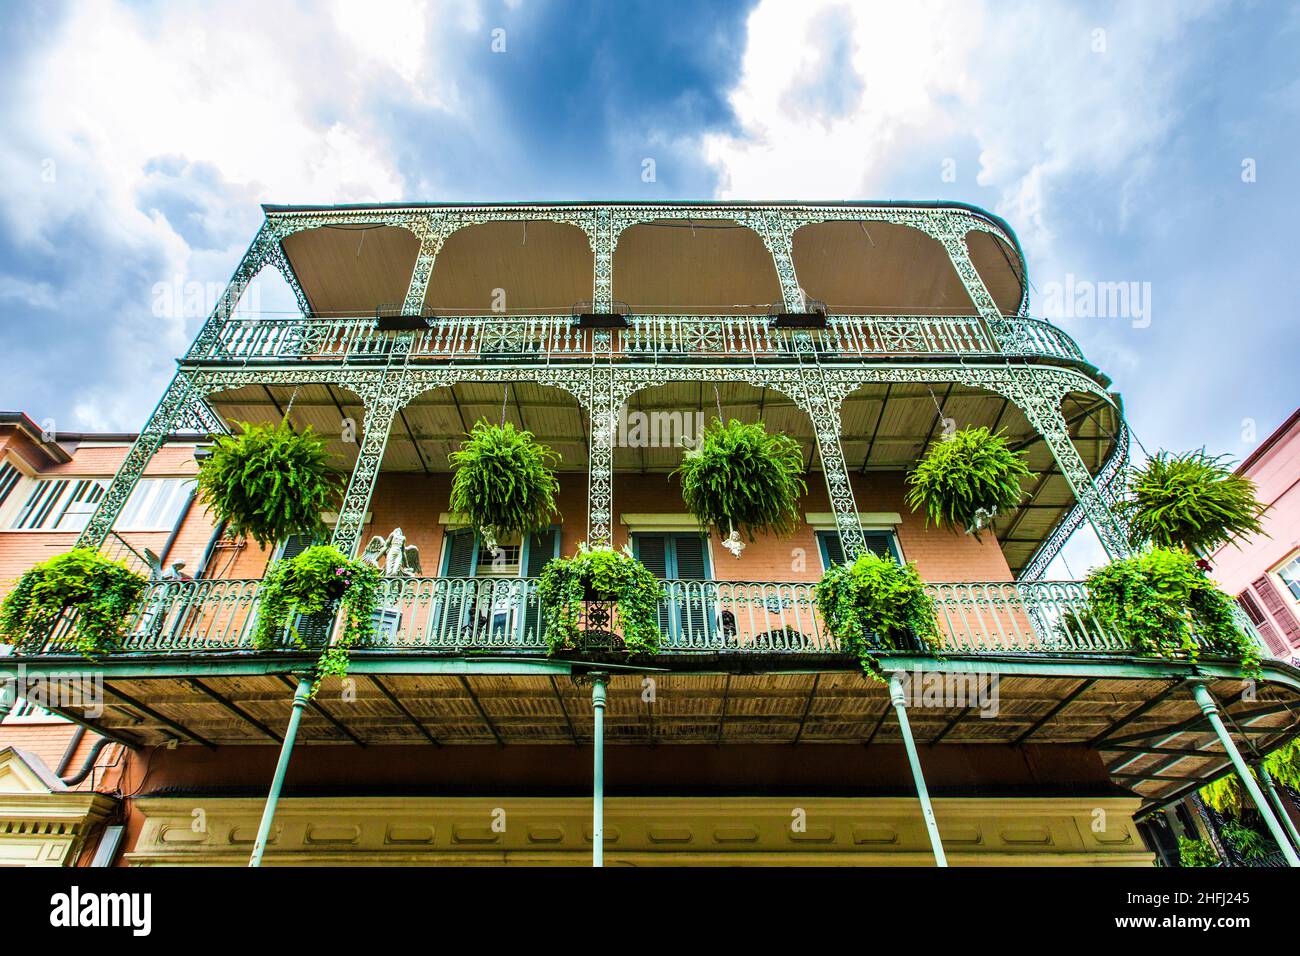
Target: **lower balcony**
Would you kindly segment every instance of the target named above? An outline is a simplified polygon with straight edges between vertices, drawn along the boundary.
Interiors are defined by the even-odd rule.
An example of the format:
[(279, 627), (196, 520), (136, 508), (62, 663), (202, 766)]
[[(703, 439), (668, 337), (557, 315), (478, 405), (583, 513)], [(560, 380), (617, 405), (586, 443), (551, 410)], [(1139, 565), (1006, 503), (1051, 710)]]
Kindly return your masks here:
[[(385, 579), (375, 619), (375, 635), (361, 650), (437, 655), (492, 654), (546, 655), (548, 648), (536, 577), (406, 577)], [(660, 658), (686, 658), (704, 655), (785, 655), (818, 658), (842, 656), (837, 639), (827, 631), (816, 609), (814, 586), (811, 582), (758, 582), (665, 580), (666, 599), (660, 606)], [(943, 655), (1131, 655), (1132, 648), (1122, 634), (1099, 626), (1088, 612), (1088, 594), (1082, 582), (936, 583), (926, 588), (935, 604)], [(253, 651), (252, 630), (258, 615), (260, 580), (212, 579), (149, 584), (128, 629), (123, 654), (203, 654)], [(608, 659), (619, 643), (616, 606), (601, 602), (588, 602), (583, 627), (597, 658)], [(329, 614), (296, 621), (297, 636), (308, 645), (320, 645), (332, 636), (337, 623)], [(59, 654), (72, 621), (65, 620), (42, 649), (45, 654)], [(298, 646), (287, 628), (283, 638), (285, 651)], [(901, 650), (922, 656), (920, 646)]]

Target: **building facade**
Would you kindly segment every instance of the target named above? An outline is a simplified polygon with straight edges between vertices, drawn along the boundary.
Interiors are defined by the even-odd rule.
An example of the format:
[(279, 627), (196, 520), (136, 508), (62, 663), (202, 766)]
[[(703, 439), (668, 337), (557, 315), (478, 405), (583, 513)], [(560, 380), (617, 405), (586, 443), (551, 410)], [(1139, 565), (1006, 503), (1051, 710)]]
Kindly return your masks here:
[[(34, 465), (38, 433), (0, 447), (15, 475), (0, 516), (0, 560), (11, 577), (49, 548), (80, 542), (155, 567), (122, 653), (86, 662), (52, 642), (38, 652), (0, 659), (8, 700), (69, 672), (99, 688), (99, 707), (52, 697), (49, 710), (110, 740), (122, 753), (107, 793), (117, 863), (603, 863), (607, 865), (789, 863), (1151, 865), (1135, 822), (1288, 738), (1300, 705), (1300, 671), (1272, 659), (1249, 691), (1234, 660), (1149, 660), (1087, 619), (1083, 584), (1042, 579), (1065, 538), (1087, 522), (1112, 557), (1127, 554), (1126, 532), (1112, 508), (1129, 447), (1120, 398), (1064, 332), (1028, 314), (1028, 281), (1020, 246), (1006, 223), (978, 209), (954, 204), (696, 204), (265, 207), (265, 222), (141, 433), (108, 449), (45, 438), (71, 460)], [(398, 528), (419, 553), (419, 575), (386, 579), (376, 638), (354, 651), (348, 677), (304, 694), (313, 657), (295, 649), (256, 652), (249, 639), (267, 563), (311, 543), (294, 539), (266, 548), (231, 538), (185, 496), (196, 450), (237, 423), (282, 421), (323, 434), (348, 486), (336, 511), (324, 515), (334, 543), (350, 553)], [(670, 474), (711, 417), (761, 422), (801, 444), (809, 488), (790, 537), (758, 536), (737, 557), (697, 529)], [(659, 654), (631, 660), (548, 656), (535, 585), (543, 564), (583, 543), (630, 548), (666, 585)], [(450, 454), (478, 419), (525, 427), (559, 453), (560, 519), (550, 531), (507, 542), (493, 558), (449, 506)], [(885, 652), (873, 678), (824, 631), (811, 590), (827, 567), (869, 551), (915, 563), (936, 603), (943, 653)], [(1022, 504), (978, 536), (930, 527), (904, 504), (905, 473), (934, 441), (968, 424), (1004, 430), (1035, 472)], [(236, 305), (265, 269), (293, 289), (300, 315), (236, 317)], [(89, 490), (46, 487), (61, 476), (98, 479)], [(114, 464), (91, 475), (91, 453)]]
[(1238, 473), (1255, 481), (1260, 501), (1268, 507), (1261, 520), (1265, 532), (1225, 546), (1210, 558), (1216, 576), (1227, 593), (1234, 595), (1265, 641), (1271, 652), (1280, 658), (1290, 660), (1300, 654), (1300, 410), (1296, 411), (1253, 451), (1238, 468)]

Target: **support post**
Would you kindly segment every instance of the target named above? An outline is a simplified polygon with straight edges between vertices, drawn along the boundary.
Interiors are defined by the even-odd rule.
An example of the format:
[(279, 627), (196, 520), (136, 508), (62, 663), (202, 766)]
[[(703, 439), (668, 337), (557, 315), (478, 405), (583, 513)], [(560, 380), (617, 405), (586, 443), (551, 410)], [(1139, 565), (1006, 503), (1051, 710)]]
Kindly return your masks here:
[[(406, 400), (405, 369), (399, 368), (384, 372), (379, 379), (368, 384), (363, 391), (364, 417), (360, 447), (343, 499), (331, 543), (348, 557), (354, 557), (359, 547), (363, 527), (380, 471), (393, 421)], [(408, 337), (394, 348), (404, 345), (409, 353), (412, 338)]]
[(280, 794), (286, 775), (301, 718), (311, 692), (312, 682), (310, 678), (302, 678), (294, 694), (290, 716), (273, 779), (261, 819), (248, 867), (260, 867), (270, 833)]
[(895, 709), (902, 737), (907, 754), (927, 830), (937, 866), (944, 867), (948, 865), (912, 733), (907, 713), (906, 697), (899, 672), (892, 672), (889, 684), (891, 700)]
[(1260, 780), (1264, 783), (1264, 788), (1276, 813), (1285, 827), (1291, 839), (1292, 847), (1300, 850), (1300, 835), (1291, 817), (1283, 803), (1264, 761), (1260, 760), (1257, 765)]
[(828, 389), (824, 372), (819, 367), (806, 366), (800, 369), (801, 408), (809, 415), (815, 434), (829, 501), (834, 514), (845, 561), (851, 563), (867, 550), (850, 478), (841, 443), (841, 423), (840, 402), (833, 398)]
[(1300, 867), (1300, 859), (1287, 834), (1273, 812), (1258, 783), (1246, 764), (1235, 744), (1232, 740), (1219, 714), (1219, 708), (1208, 688), (1202, 683), (1196, 683), (1191, 686), (1194, 697), (1202, 712), (1207, 718), (1235, 768), (1243, 785), (1246, 789), (1273, 837), (1291, 867)]
[(591, 674), (592, 688), (594, 755), (593, 764), (593, 854), (592, 867), (603, 867), (603, 814), (604, 780), (603, 753), (604, 745), (604, 713), (606, 702), (606, 686), (608, 682), (608, 675), (604, 673)]

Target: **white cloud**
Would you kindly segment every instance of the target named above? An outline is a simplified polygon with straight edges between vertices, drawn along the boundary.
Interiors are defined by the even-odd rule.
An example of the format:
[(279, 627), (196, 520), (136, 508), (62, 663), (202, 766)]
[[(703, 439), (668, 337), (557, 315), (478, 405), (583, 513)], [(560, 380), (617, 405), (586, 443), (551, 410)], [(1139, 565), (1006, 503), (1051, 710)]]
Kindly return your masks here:
[[(1177, 118), (1178, 45), (1185, 27), (1217, 4), (1127, 4), (1102, 17), (1057, 4), (897, 3), (788, 2), (763, 0), (749, 16), (741, 75), (729, 98), (740, 132), (705, 136), (702, 149), (721, 175), (723, 198), (925, 198), (892, 193), (904, 170), (933, 170), (933, 195), (943, 192), (939, 177), (943, 160), (974, 145), (980, 167), (972, 185), (996, 190), (995, 211), (1009, 217), (1027, 245), (1044, 255), (1061, 228), (1051, 196), (1062, 184), (1092, 175), (1117, 178), (1121, 186), (1114, 201), (1124, 215), (1132, 208), (1130, 193), (1152, 171), (1151, 152)], [(859, 92), (839, 115), (827, 116), (802, 90), (819, 69), (824, 83), (845, 84), (847, 70)], [(837, 46), (852, 52), (836, 61), (827, 55)]]
[[(159, 318), (150, 311), (149, 287), (178, 275), (206, 282), (225, 281), (260, 220), (257, 202), (350, 203), (410, 199), (389, 141), (367, 102), (376, 94), (393, 94), (445, 114), (456, 110), (455, 86), (439, 80), (440, 57), (477, 19), (477, 5), (380, 0), (336, 5), (333, 17), (317, 15), (316, 8), (242, 0), (212, 8), (187, 2), (152, 5), (146, 11), (113, 2), (75, 4), (13, 77), (0, 145), (0, 214), (12, 241), (64, 269), (59, 285), (84, 297), (78, 309), (60, 311), (58, 335), (102, 338), (98, 369), (85, 369), (66, 400), (82, 426), (133, 429), (161, 391), (172, 358), (183, 350), (196, 322), (183, 316)], [(0, 282), (0, 297), (49, 297), (39, 282)], [(84, 254), (84, 258), (64, 254), (71, 235)], [(19, 380), (9, 384), (19, 395), (30, 391)]]

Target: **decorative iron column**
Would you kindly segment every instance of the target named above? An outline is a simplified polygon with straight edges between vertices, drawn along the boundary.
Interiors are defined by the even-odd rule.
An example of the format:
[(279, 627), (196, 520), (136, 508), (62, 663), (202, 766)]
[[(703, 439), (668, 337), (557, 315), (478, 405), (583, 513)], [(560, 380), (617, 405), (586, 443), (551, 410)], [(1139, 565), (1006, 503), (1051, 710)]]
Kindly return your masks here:
[(613, 482), (614, 477), (613, 456), (617, 430), (617, 415), (622, 402), (623, 391), (611, 366), (591, 368), (586, 404), (590, 421), (588, 476), (589, 480), (587, 542), (590, 546), (612, 546)]
[(273, 778), (259, 826), (248, 867), (260, 867), (270, 832), (303, 712), (310, 696), (312, 684), (311, 679), (304, 677), (299, 682), (293, 698), (290, 715)]
[(211, 411), (202, 397), (195, 390), (185, 373), (178, 371), (134, 443), (77, 540), (77, 547), (97, 548), (106, 539), (114, 523), (150, 461), (169, 434), (182, 428), (199, 432), (215, 433), (225, 431), (225, 426)]
[[(407, 400), (406, 373), (404, 368), (382, 372), (382, 376), (360, 388), (361, 397), (365, 409), (361, 444), (342, 503), (332, 540), (333, 545), (349, 557), (355, 555), (385, 453), (393, 420)], [(406, 348), (409, 352), (411, 337), (409, 332), (404, 336)]]
[(840, 402), (833, 397), (821, 366), (804, 366), (799, 371), (796, 401), (811, 419), (824, 474), (829, 500), (846, 561), (851, 562), (866, 550), (866, 542), (840, 440), (841, 429)]
[(790, 313), (802, 313), (807, 308), (803, 291), (799, 285), (793, 260), (792, 245), (793, 233), (803, 223), (783, 210), (770, 210), (762, 212), (755, 211), (747, 218), (747, 224), (757, 232), (771, 255), (781, 288), (784, 310)]
[(937, 214), (939, 221), (930, 220), (925, 231), (942, 244), (959, 278), (1002, 353), (1012, 355), (1024, 354), (1024, 345), (1013, 323), (1006, 322), (972, 261), (966, 241), (971, 222), (963, 215), (945, 211)]
[(900, 672), (893, 672), (890, 677), (889, 686), (891, 701), (894, 706), (901, 734), (913, 776), (927, 831), (937, 866), (942, 867), (948, 866), (939, 831), (913, 737), (907, 712), (906, 696), (902, 687)]
[(459, 218), (450, 214), (430, 213), (412, 219), (404, 225), (419, 238), (419, 249), (413, 271), (403, 303), (403, 314), (408, 316), (421, 315), (436, 257), (446, 239), (460, 225)]
[(1254, 776), (1250, 771), (1222, 721), (1217, 703), (1204, 683), (1192, 683), (1193, 695), (1202, 712), (1210, 723), (1256, 808), (1282, 852), (1290, 867), (1300, 867), (1300, 856), (1288, 837), (1287, 832), (1277, 818)]
[(1124, 527), (1098, 489), (1097, 485), (1072, 440), (1060, 406), (1064, 386), (1053, 380), (1050, 373), (1027, 368), (1011, 370), (1012, 375), (1006, 393), (1021, 409), (1030, 425), (1042, 436), (1073, 492), (1077, 503), (1085, 512), (1107, 554), (1112, 560), (1126, 557), (1132, 552)]

